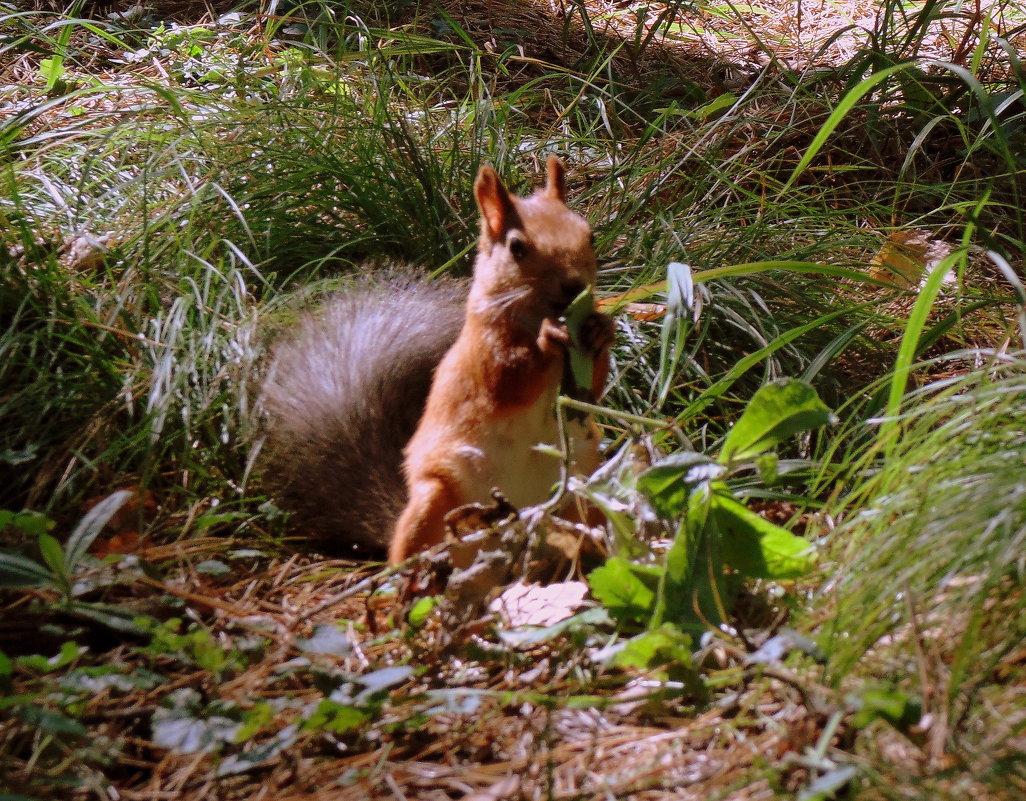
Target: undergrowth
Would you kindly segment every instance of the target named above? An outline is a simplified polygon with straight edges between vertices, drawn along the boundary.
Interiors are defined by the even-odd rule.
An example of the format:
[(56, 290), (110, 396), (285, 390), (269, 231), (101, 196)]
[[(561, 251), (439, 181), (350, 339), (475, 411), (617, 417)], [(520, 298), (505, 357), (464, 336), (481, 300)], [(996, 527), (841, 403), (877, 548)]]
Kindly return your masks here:
[[(572, 3), (563, 22), (534, 32), (428, 10), (303, 4), (278, 17), (239, 12), (215, 22), (179, 26), (143, 10), (96, 18), (0, 8), (0, 99), (10, 111), (0, 122), (0, 456), (5, 602), (46, 632), (37, 640), (0, 639), (4, 718), (0, 763), (24, 798), (71, 786), (80, 794), (207, 787), (187, 771), (176, 780), (154, 753), (219, 753), (218, 798), (249, 787), (240, 777), (282, 763), (282, 753), (374, 755), (384, 741), (410, 764), (434, 760), (425, 731), (463, 758), (526, 766), (544, 757), (577, 775), (588, 759), (551, 737), (575, 709), (628, 704), (632, 724), (657, 728), (721, 708), (787, 698), (793, 719), (783, 745), (761, 712), (731, 725), (724, 765), (748, 737), (773, 749), (739, 758), (715, 789), (741, 798), (750, 786), (823, 799), (849, 785), (867, 797), (954, 798), (964, 785), (986, 798), (1022, 784), (1021, 749), (1022, 330), (1014, 313), (1025, 245), (1026, 83), (1019, 58), (1026, 18), (1009, 2), (986, 9), (931, 2), (882, 5), (872, 31), (853, 24), (831, 33), (819, 54), (850, 36), (856, 44), (843, 61), (786, 64), (732, 7), (705, 6), (712, 19), (733, 21), (767, 58), (714, 81), (667, 48), (694, 24), (677, 3), (648, 25), (615, 15), (608, 27), (584, 4)], [(345, 284), (370, 265), (402, 264), (427, 273), (468, 274), (477, 225), (470, 184), (480, 164), (493, 163), (514, 190), (527, 189), (552, 151), (570, 166), (570, 203), (595, 225), (602, 294), (618, 318), (606, 429), (610, 453), (645, 455), (662, 473), (629, 461), (608, 493), (614, 559), (601, 568), (631, 588), (629, 602), (593, 579), (594, 614), (530, 644), (477, 640), (463, 649), (423, 606), (405, 616), (383, 577), (368, 583), (364, 610), (323, 596), (351, 583), (350, 567), (285, 556), (302, 534), (288, 530), (251, 471), (254, 407), (267, 332), (287, 324), (296, 304)], [(787, 377), (802, 379), (840, 419), (830, 427), (799, 426), (742, 465), (722, 455), (753, 396)], [(716, 552), (720, 536), (779, 536), (740, 505), (801, 533), (821, 550), (819, 572), (757, 569)], [(240, 610), (265, 615), (234, 573), (276, 578), (262, 590), (288, 610), (321, 604), (317, 630), (301, 613), (246, 623)], [(750, 657), (785, 618), (819, 642), (789, 648), (786, 667)], [(392, 787), (362, 756), (346, 763), (347, 788)], [(488, 732), (513, 721), (535, 746), (525, 754)], [(662, 779), (617, 785), (616, 794), (683, 786), (671, 770)], [(640, 632), (617, 663), (583, 655)], [(716, 593), (737, 593), (736, 573), (753, 577), (729, 619)], [(96, 699), (132, 699), (122, 731)], [(655, 527), (675, 545), (653, 550), (632, 538)], [(653, 474), (693, 494), (659, 502)], [(539, 41), (566, 58), (551, 65), (528, 54)], [(536, 775), (516, 793), (560, 795)], [(632, 679), (647, 687), (640, 713), (625, 688)], [(694, 574), (696, 554), (706, 554), (720, 576)], [(104, 506), (115, 489), (130, 489), (134, 502)], [(454, 735), (484, 710), (467, 742)], [(534, 667), (520, 690), (502, 683)], [(782, 598), (772, 578), (800, 591)], [(668, 586), (685, 588), (667, 611)], [(698, 463), (717, 477), (687, 477)], [(721, 643), (698, 634), (711, 621)], [(163, 687), (172, 672), (187, 690)]]

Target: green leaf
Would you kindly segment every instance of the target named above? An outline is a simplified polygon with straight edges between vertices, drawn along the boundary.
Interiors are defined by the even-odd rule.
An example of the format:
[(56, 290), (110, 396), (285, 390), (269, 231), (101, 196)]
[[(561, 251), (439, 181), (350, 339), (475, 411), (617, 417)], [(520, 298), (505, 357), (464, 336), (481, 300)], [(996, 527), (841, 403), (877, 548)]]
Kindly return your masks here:
[(53, 573), (53, 576), (65, 582), (68, 576), (65, 565), (65, 556), (63, 548), (60, 544), (52, 535), (45, 533), (39, 536), (38, 544), (42, 557)]
[(343, 705), (333, 701), (326, 699), (319, 703), (316, 710), (303, 722), (302, 727), (303, 731), (325, 731), (337, 734), (343, 734), (355, 728), (362, 726), (370, 717), (370, 713), (352, 706)]
[(16, 707), (12, 712), (24, 722), (39, 729), (42, 733), (57, 735), (67, 734), (79, 736), (84, 736), (87, 732), (85, 728), (80, 722), (55, 711), (50, 710), (32, 704)]
[(435, 609), (438, 603), (438, 598), (434, 596), (421, 597), (413, 606), (408, 615), (408, 623), (415, 628), (419, 628), (424, 625), (432, 611)]
[(704, 455), (690, 452), (686, 452), (672, 455), (660, 461), (642, 473), (637, 480), (637, 489), (646, 495), (658, 515), (663, 519), (672, 520), (684, 513), (688, 506), (690, 493), (694, 487), (720, 477), (724, 471), (723, 467)]
[(274, 719), (274, 709), (270, 703), (261, 701), (256, 703), (253, 707), (244, 711), (242, 717), (242, 725), (236, 733), (235, 743), (244, 743), (248, 741), (264, 728), (269, 727)]
[(713, 497), (712, 512), (722, 533), (721, 551), (724, 562), (747, 577), (774, 579), (793, 579), (807, 574), (814, 565), (815, 549), (809, 542), (764, 519), (724, 492), (716, 492)]
[(527, 626), (510, 630), (499, 630), (498, 635), (501, 642), (512, 648), (531, 648), (554, 639), (566, 633), (589, 632), (597, 626), (608, 626), (613, 622), (606, 608), (594, 607), (546, 627)]
[(67, 611), (77, 617), (93, 621), (115, 631), (138, 636), (148, 634), (148, 629), (140, 623), (138, 616), (132, 611), (118, 606), (98, 603), (74, 601), (67, 606)]
[[(592, 287), (588, 285), (568, 306), (564, 315), (564, 320), (571, 339), (571, 345), (568, 351), (569, 366), (576, 388), (591, 391), (594, 362), (593, 357), (583, 345), (582, 329), (585, 322), (594, 312), (594, 298)], [(565, 386), (564, 392), (576, 397), (577, 392), (568, 392)]]
[(51, 91), (62, 77), (64, 70), (64, 58), (58, 54), (50, 58), (45, 58), (40, 61), (39, 66), (39, 74), (46, 82), (46, 92)]
[(693, 110), (681, 112), (681, 116), (702, 120), (706, 120), (715, 114), (728, 108), (738, 101), (738, 97), (731, 92), (725, 92)]
[(113, 493), (90, 509), (77, 525), (67, 540), (64, 556), (67, 574), (73, 571), (79, 564), (102, 529), (111, 518), (134, 494), (131, 490), (120, 490)]
[(695, 611), (696, 593), (695, 572), (700, 553), (709, 538), (715, 536), (715, 520), (710, 517), (711, 490), (709, 482), (703, 482), (689, 495), (686, 519), (679, 528), (667, 555), (665, 569), (660, 579), (654, 611), (649, 623), (649, 628), (656, 628), (666, 622), (681, 624), (697, 620)]
[(836, 418), (809, 384), (795, 379), (782, 379), (763, 386), (752, 398), (742, 415), (730, 430), (724, 442), (718, 461), (723, 464), (749, 459), (773, 448), (789, 436), (835, 422)]
[(650, 676), (657, 679), (683, 681), (698, 688), (702, 686), (694, 667), (691, 654), (692, 640), (690, 636), (671, 625), (665, 624), (658, 628), (644, 632), (628, 640), (624, 648), (617, 653), (613, 660), (613, 664), (622, 668), (632, 668), (646, 672)]
[(14, 512), (0, 509), (0, 531), (9, 526), (13, 526), (23, 533), (35, 537), (52, 530), (55, 523), (44, 514), (30, 511)]
[(772, 452), (765, 452), (756, 457), (755, 461), (759, 474), (760, 480), (768, 487), (776, 484), (779, 480), (779, 461), (776, 453)]
[(42, 565), (35, 561), (16, 554), (0, 552), (0, 588), (7, 588), (37, 586), (53, 583), (54, 576)]
[(619, 557), (611, 557), (605, 564), (594, 570), (586, 577), (592, 594), (606, 609), (615, 620), (626, 622), (645, 622), (651, 613), (655, 598), (655, 589), (662, 571), (658, 567), (637, 565)]
[[(275, 733), (273, 737), (253, 747), (249, 750), (236, 754), (231, 754), (221, 761), (214, 773), (219, 777), (241, 774), (268, 764), (277, 758), (281, 752), (292, 746), (298, 738), (298, 726), (293, 724), (287, 726)], [(241, 741), (237, 733), (237, 742)]]
[(906, 732), (922, 718), (922, 703), (920, 699), (910, 696), (898, 688), (883, 685), (869, 687), (857, 695), (848, 699), (857, 710), (852, 721), (857, 728), (864, 728), (878, 719), (885, 720), (900, 731)]

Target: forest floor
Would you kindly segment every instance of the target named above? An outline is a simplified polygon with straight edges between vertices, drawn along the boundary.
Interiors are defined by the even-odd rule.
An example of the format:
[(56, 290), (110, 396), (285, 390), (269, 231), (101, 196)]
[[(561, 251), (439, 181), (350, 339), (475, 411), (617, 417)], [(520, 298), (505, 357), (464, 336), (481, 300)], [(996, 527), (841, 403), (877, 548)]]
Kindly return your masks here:
[[(708, 799), (949, 798), (1007, 801), (1024, 798), (1026, 651), (1009, 641), (987, 677), (1003, 694), (985, 699), (993, 713), (947, 718), (961, 646), (958, 636), (928, 632), (942, 623), (909, 594), (910, 619), (878, 642), (880, 659), (841, 676), (828, 670), (822, 648), (841, 603), (829, 593), (840, 556), (801, 580), (749, 582), (728, 625), (701, 634), (667, 629), (626, 659), (608, 607), (590, 600), (584, 574), (604, 555), (557, 542), (544, 568), (526, 545), (536, 531), (529, 525), (507, 525), (501, 567), (479, 580), (454, 568), (444, 555), (395, 570), (364, 559), (325, 558), (308, 550), (301, 530), (281, 537), (265, 519), (183, 496), (156, 496), (113, 468), (96, 481), (71, 539), (89, 543), (89, 559), (45, 546), (36, 587), (0, 594), (0, 801), (53, 798), (152, 801), (167, 799), (500, 801), (504, 799)], [(521, 89), (547, 72), (579, 70), (588, 53), (605, 52), (624, 92), (662, 86), (662, 99), (685, 102), (696, 86), (705, 101), (740, 96), (764, 72), (788, 81), (850, 64), (882, 27), (880, 2), (752, 2), (745, 5), (636, 4), (601, 0), (525, 3), (456, 0), (434, 4), (350, 4), (385, 52), (390, 30), (453, 42), (503, 60), (491, 78), (494, 94)], [(44, 49), (24, 52), (2, 69), (11, 109), (32, 109), (25, 149), (66, 125), (139, 102), (131, 90), (181, 69), (180, 54), (153, 46), (130, 58), (105, 39), (81, 71), (124, 92), (36, 107)], [(138, 13), (130, 3), (85, 9), (100, 19), (143, 13), (192, 30), (212, 31), (223, 25), (259, 44), (254, 69), (277, 69), (282, 42), (263, 38), (273, 15), (231, 14), (230, 4), (158, 1)], [(996, 82), (1007, 79), (1011, 65), (974, 50), (983, 14), (998, 29), (1019, 12), (1012, 3), (935, 20), (917, 41), (917, 58), (967, 65)], [(806, 509), (771, 497), (758, 512), (821, 544), (838, 522), (821, 509), (825, 493)], [(53, 247), (62, 269), (86, 275), (115, 242), (92, 231)], [(1011, 335), (1002, 310), (970, 327), (974, 342), (949, 341), (939, 324), (934, 342), (1004, 349)], [(978, 619), (959, 618), (951, 628), (979, 626), (981, 641), (994, 634), (984, 623), (1017, 616), (1017, 605), (993, 599)], [(78, 456), (68, 444), (27, 495), (38, 501)], [(46, 518), (9, 516), (1, 521), (26, 537), (50, 530)], [(994, 747), (961, 751), (951, 743), (967, 728)], [(23, 241), (5, 251), (11, 270), (29, 274)], [(897, 662), (917, 678), (918, 697), (888, 673)], [(785, 151), (792, 169), (816, 129)], [(878, 356), (868, 352), (851, 373), (873, 372)], [(904, 277), (915, 286), (929, 262)], [(914, 295), (892, 301), (907, 314)], [(972, 362), (964, 355), (948, 378)], [(127, 485), (132, 494), (104, 496)]]

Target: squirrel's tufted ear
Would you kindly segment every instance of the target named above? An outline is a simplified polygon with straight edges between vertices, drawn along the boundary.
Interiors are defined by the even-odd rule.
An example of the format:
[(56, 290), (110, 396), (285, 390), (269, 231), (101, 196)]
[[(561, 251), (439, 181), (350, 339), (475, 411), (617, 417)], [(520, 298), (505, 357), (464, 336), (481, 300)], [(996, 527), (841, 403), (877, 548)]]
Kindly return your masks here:
[(482, 216), (482, 233), (492, 240), (502, 240), (508, 230), (519, 225), (519, 219), (513, 201), (496, 172), (491, 166), (483, 165), (479, 171), (474, 184), (475, 197)]
[(565, 202), (565, 168), (561, 161), (554, 155), (550, 155), (547, 160), (547, 180), (544, 192), (546, 195), (561, 202)]

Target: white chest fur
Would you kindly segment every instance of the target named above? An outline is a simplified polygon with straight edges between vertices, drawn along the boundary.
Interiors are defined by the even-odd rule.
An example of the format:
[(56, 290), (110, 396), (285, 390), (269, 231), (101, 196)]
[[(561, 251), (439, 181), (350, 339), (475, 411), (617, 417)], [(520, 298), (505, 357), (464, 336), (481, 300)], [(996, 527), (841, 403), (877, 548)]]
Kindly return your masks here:
[[(464, 443), (462, 450), (464, 472), (461, 483), (475, 501), (488, 502), (492, 488), (497, 487), (511, 503), (518, 507), (540, 503), (548, 498), (559, 477), (560, 459), (550, 452), (560, 444), (555, 408), (558, 386), (544, 392), (534, 404), (517, 409), (510, 414), (493, 420), (479, 432), (480, 440), (474, 443)], [(539, 450), (538, 446), (545, 446), (545, 450)]]

